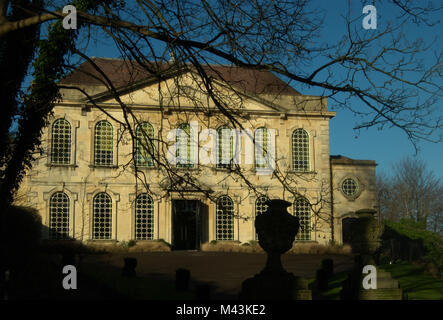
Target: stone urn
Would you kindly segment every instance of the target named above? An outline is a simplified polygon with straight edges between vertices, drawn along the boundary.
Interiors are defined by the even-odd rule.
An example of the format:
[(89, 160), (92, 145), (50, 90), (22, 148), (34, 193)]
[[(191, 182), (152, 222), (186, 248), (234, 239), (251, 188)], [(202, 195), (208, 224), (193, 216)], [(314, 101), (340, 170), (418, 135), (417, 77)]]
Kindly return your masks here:
[(280, 199), (266, 201), (267, 211), (256, 218), (255, 225), (259, 240), (259, 245), (264, 249), (267, 254), (267, 260), (264, 269), (258, 274), (251, 278), (247, 279), (243, 282), (239, 298), (247, 300), (267, 299), (276, 300), (312, 300), (312, 295), (309, 289), (307, 281), (288, 272), (283, 267), (281, 261), (281, 255), (291, 249), (297, 233), (299, 229), (299, 219), (289, 214), (286, 208), (292, 204)]
[(255, 225), (259, 240), (259, 244), (267, 254), (267, 262), (265, 267), (262, 272), (264, 274), (287, 274), (281, 263), (281, 255), (291, 249), (297, 233), (299, 229), (299, 219), (296, 217), (288, 213), (286, 208), (292, 204), (284, 200), (277, 199), (275, 200), (269, 200), (264, 204), (268, 206), (266, 213), (265, 213), (256, 217)]

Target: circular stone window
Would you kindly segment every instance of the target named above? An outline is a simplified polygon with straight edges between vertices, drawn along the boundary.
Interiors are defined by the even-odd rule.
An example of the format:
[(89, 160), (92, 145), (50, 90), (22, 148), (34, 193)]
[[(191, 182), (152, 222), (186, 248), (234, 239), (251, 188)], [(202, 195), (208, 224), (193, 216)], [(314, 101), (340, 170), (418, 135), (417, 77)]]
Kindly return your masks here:
[(358, 194), (359, 189), (358, 184), (355, 180), (351, 178), (348, 178), (344, 180), (342, 184), (342, 191), (346, 197), (356, 197)]

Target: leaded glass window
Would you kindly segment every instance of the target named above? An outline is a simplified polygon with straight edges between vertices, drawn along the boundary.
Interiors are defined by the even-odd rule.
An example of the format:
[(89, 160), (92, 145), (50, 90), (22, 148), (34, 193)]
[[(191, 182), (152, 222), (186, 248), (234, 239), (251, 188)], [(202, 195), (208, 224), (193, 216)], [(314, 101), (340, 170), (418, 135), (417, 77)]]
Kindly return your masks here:
[(94, 197), (93, 202), (93, 229), (92, 231), (94, 240), (104, 240), (111, 239), (112, 233), (112, 201), (110, 196), (106, 193), (99, 193)]
[(154, 129), (152, 125), (148, 122), (144, 122), (137, 126), (136, 133), (136, 156), (135, 161), (138, 166), (151, 167), (154, 165), (152, 156), (154, 152), (154, 145), (153, 141), (154, 137)]
[(107, 121), (101, 121), (96, 124), (95, 128), (94, 137), (94, 164), (98, 166), (109, 166), (113, 165), (113, 126)]
[(293, 170), (298, 171), (306, 172), (310, 170), (310, 165), (309, 136), (307, 132), (303, 129), (295, 129), (292, 135), (292, 152)]
[[(265, 213), (267, 210), (268, 206), (264, 203), (270, 199), (266, 196), (259, 196), (255, 202), (255, 213), (256, 217), (261, 214)], [(256, 240), (258, 240), (258, 235), (256, 232)]]
[(255, 131), (255, 168), (269, 168), (269, 157), (268, 152), (270, 152), (271, 142), (271, 136), (269, 130), (263, 126)]
[(307, 241), (311, 240), (311, 204), (307, 199), (303, 197), (299, 197), (294, 201), (293, 205), (293, 209), (294, 215), (299, 218), (300, 228), (298, 233), (295, 240), (303, 241)]
[(232, 199), (228, 196), (222, 196), (217, 200), (216, 207), (216, 240), (234, 240), (234, 207)]
[(154, 205), (152, 197), (145, 193), (139, 195), (136, 199), (135, 204), (135, 240), (152, 240), (154, 236)]
[(357, 182), (353, 179), (352, 178), (348, 178), (344, 180), (342, 184), (342, 190), (345, 195), (351, 197), (355, 197), (358, 192), (358, 186)]
[(63, 119), (59, 119), (54, 122), (52, 126), (51, 143), (51, 149), (50, 158), (52, 164), (71, 164), (71, 125), (67, 120)]
[(52, 239), (69, 239), (69, 231), (70, 209), (70, 200), (68, 196), (63, 192), (56, 192), (51, 196), (49, 204), (49, 237)]
[(194, 139), (192, 127), (188, 123), (180, 125), (177, 131), (176, 138), (176, 143), (177, 147), (176, 151), (177, 163), (177, 167), (182, 168), (193, 168), (194, 164), (192, 160), (192, 154), (194, 151), (193, 141)]
[(217, 159), (216, 168), (229, 168), (232, 166), (234, 155), (234, 136), (233, 131), (230, 127), (226, 126), (221, 126), (217, 131)]

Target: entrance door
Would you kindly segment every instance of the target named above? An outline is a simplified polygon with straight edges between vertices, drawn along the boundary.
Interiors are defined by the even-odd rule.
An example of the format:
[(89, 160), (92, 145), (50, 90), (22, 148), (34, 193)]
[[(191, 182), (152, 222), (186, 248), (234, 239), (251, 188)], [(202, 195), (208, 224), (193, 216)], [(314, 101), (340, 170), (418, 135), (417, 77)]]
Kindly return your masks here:
[(353, 225), (357, 219), (358, 218), (349, 217), (347, 218), (343, 218), (342, 221), (342, 236), (343, 244), (348, 244), (352, 246), (354, 242), (355, 234), (354, 236), (353, 229)]
[(175, 250), (195, 250), (200, 248), (201, 231), (200, 206), (198, 200), (173, 200), (172, 206), (173, 214), (173, 239), (172, 248)]

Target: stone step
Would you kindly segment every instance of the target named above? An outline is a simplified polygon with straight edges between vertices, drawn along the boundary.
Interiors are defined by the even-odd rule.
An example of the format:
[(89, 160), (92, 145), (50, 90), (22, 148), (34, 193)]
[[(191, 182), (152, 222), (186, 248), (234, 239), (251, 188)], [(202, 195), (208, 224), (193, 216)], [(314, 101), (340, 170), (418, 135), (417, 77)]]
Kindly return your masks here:
[(308, 290), (308, 280), (305, 279), (300, 277), (296, 277), (296, 278), (294, 282), (294, 287), (301, 290)]
[(400, 289), (380, 289), (372, 290), (374, 289), (371, 289), (367, 290), (360, 290), (358, 299), (361, 300), (402, 300), (402, 290)]
[(380, 269), (377, 269), (377, 279), (391, 279), (392, 277), (390, 273)]
[[(395, 289), (399, 288), (399, 285), (398, 280), (392, 279), (388, 279), (384, 278), (386, 279), (377, 279), (377, 289)], [(360, 286), (361, 289), (363, 289), (363, 282)]]
[(399, 285), (398, 280), (392, 279), (384, 279), (378, 280), (377, 278), (377, 289), (398, 289), (399, 287)]
[(312, 300), (312, 294), (311, 290), (294, 290), (293, 293), (293, 299), (296, 300)]

